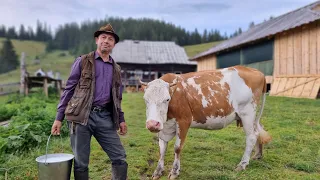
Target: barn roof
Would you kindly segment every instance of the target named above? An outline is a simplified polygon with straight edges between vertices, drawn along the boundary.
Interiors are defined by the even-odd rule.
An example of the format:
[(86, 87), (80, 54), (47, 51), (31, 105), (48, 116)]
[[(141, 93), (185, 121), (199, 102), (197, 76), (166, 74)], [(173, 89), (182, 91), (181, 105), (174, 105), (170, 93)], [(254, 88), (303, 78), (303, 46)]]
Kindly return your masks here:
[(166, 41), (147, 41), (125, 40), (118, 43), (114, 48), (111, 55), (118, 63), (123, 63), (146, 64), (187, 64), (196, 65), (196, 62), (190, 62), (186, 53), (183, 47), (181, 47), (174, 42)]
[(268, 37), (273, 36), (278, 33), (291, 29), (295, 28), (299, 26), (313, 22), (320, 19), (320, 8), (317, 6), (320, 5), (320, 0), (313, 3), (298, 9), (290, 12), (256, 25), (245, 32), (237, 36), (223, 42), (218, 45), (211, 48), (206, 51), (202, 52), (190, 59), (195, 61), (196, 59), (210, 54), (214, 54), (228, 49), (238, 47), (236, 46), (241, 46), (254, 41)]

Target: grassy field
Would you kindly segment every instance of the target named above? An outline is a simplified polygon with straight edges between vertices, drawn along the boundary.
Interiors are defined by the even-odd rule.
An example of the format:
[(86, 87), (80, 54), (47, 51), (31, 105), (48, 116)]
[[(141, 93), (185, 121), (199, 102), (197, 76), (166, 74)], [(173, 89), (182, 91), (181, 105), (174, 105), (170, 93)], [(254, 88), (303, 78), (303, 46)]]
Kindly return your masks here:
[[(12, 42), (20, 61), (21, 52), (25, 52), (26, 58), (27, 71), (30, 73), (33, 73), (40, 68), (46, 72), (50, 70), (54, 72), (60, 72), (62, 78), (67, 80), (72, 63), (75, 58), (71, 55), (70, 55), (68, 51), (62, 51), (58, 50), (51, 53), (46, 53), (45, 49), (46, 47), (45, 43), (41, 42), (33, 41), (22, 41), (13, 39)], [(0, 83), (20, 82), (20, 67), (13, 71), (4, 74), (0, 74)], [(37, 55), (40, 60), (40, 64), (34, 64), (34, 60)], [(2, 48), (2, 42), (6, 40), (0, 37), (0, 48)]]
[(184, 46), (186, 52), (189, 58), (191, 58), (196, 55), (213, 47), (214, 46), (215, 46), (222, 42), (220, 41), (216, 41), (218, 42), (212, 42), (200, 44), (187, 46)]
[[(60, 74), (62, 79), (66, 80), (69, 74), (71, 66), (75, 58), (72, 56), (66, 51), (62, 51), (58, 50), (60, 51), (55, 51), (51, 53), (46, 54), (42, 54), (40, 57), (40, 64), (32, 64), (30, 61), (27, 65), (27, 70), (32, 76), (35, 71), (36, 71), (41, 68), (42, 68), (42, 70), (46, 72), (50, 70), (52, 70), (54, 73), (59, 72)], [(4, 74), (0, 74), (0, 82), (2, 83), (19, 82), (20, 80), (20, 69), (18, 69)]]
[[(201, 179), (205, 180), (210, 179), (320, 179), (320, 124), (319, 120), (320, 116), (319, 110), (320, 104), (320, 100), (299, 99), (295, 99), (280, 97), (267, 97), (266, 106), (262, 120), (266, 130), (272, 135), (273, 139), (269, 144), (264, 147), (264, 159), (256, 161), (251, 161), (246, 170), (242, 172), (235, 172), (234, 169), (241, 159), (245, 145), (245, 137), (242, 128), (238, 128), (235, 123), (225, 129), (218, 131), (207, 131), (196, 129), (191, 129), (181, 156), (181, 170), (179, 179), (188, 180)], [(129, 174), (130, 180), (137, 179), (150, 179), (151, 176), (157, 164), (159, 155), (156, 135), (149, 132), (145, 127), (145, 106), (142, 97), (142, 93), (135, 93), (133, 94), (124, 94), (123, 107), (129, 130), (127, 135), (121, 138), (127, 152), (129, 168)], [(5, 164), (0, 165), (0, 168), (8, 168), (20, 165), (23, 165), (9, 170), (9, 179), (36, 179), (37, 175), (37, 165), (34, 158), (45, 153), (45, 147), (35, 148), (31, 153), (22, 154), (19, 156), (12, 156), (10, 161)], [(93, 137), (92, 142), (90, 162), (90, 176), (92, 180), (110, 179), (110, 162), (107, 157)], [(66, 152), (71, 153), (69, 145), (69, 139), (65, 138), (61, 140), (57, 137), (53, 137), (50, 146), (50, 153)], [(166, 169), (165, 174), (161, 179), (166, 179), (173, 162), (173, 141), (169, 143), (165, 164)], [(0, 174), (0, 179), (4, 179), (4, 170)]]
[[(43, 55), (45, 52), (45, 43), (41, 42), (25, 40), (21, 40), (11, 39), (11, 41), (15, 49), (17, 55), (20, 57), (22, 52), (25, 52), (26, 58), (26, 63), (31, 64), (35, 57)], [(5, 38), (0, 38), (0, 48), (2, 48), (3, 44), (3, 43), (5, 40)], [(20, 58), (19, 59), (20, 61)]]

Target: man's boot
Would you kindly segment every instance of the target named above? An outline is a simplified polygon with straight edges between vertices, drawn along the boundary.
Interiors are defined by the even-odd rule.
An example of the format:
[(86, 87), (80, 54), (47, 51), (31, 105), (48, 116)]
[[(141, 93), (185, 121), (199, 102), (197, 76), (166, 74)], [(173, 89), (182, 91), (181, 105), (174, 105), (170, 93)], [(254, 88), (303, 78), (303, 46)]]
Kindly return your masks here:
[(112, 180), (126, 180), (127, 178), (127, 174), (128, 164), (125, 162), (120, 163), (122, 164), (112, 164)]
[(88, 171), (74, 171), (74, 176), (75, 180), (88, 180), (89, 179), (89, 175)]

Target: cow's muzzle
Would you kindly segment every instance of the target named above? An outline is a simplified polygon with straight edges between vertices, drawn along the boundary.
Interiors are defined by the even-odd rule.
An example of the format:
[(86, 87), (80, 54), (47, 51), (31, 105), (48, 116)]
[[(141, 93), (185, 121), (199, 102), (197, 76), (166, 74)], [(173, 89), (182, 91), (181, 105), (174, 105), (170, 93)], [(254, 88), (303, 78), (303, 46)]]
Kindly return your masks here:
[(146, 122), (146, 126), (149, 131), (154, 132), (159, 132), (160, 130), (160, 126), (161, 128), (160, 123), (160, 122), (153, 120), (149, 120)]

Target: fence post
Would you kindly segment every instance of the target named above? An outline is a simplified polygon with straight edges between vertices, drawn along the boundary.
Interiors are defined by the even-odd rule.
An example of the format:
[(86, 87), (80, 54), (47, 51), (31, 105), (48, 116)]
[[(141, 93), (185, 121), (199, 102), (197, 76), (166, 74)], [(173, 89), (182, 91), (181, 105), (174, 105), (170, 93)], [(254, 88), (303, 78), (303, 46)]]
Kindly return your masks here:
[(21, 74), (20, 79), (20, 94), (25, 94), (25, 87), (26, 89), (25, 80), (26, 69), (25, 62), (25, 52), (22, 52), (20, 62), (20, 70)]

